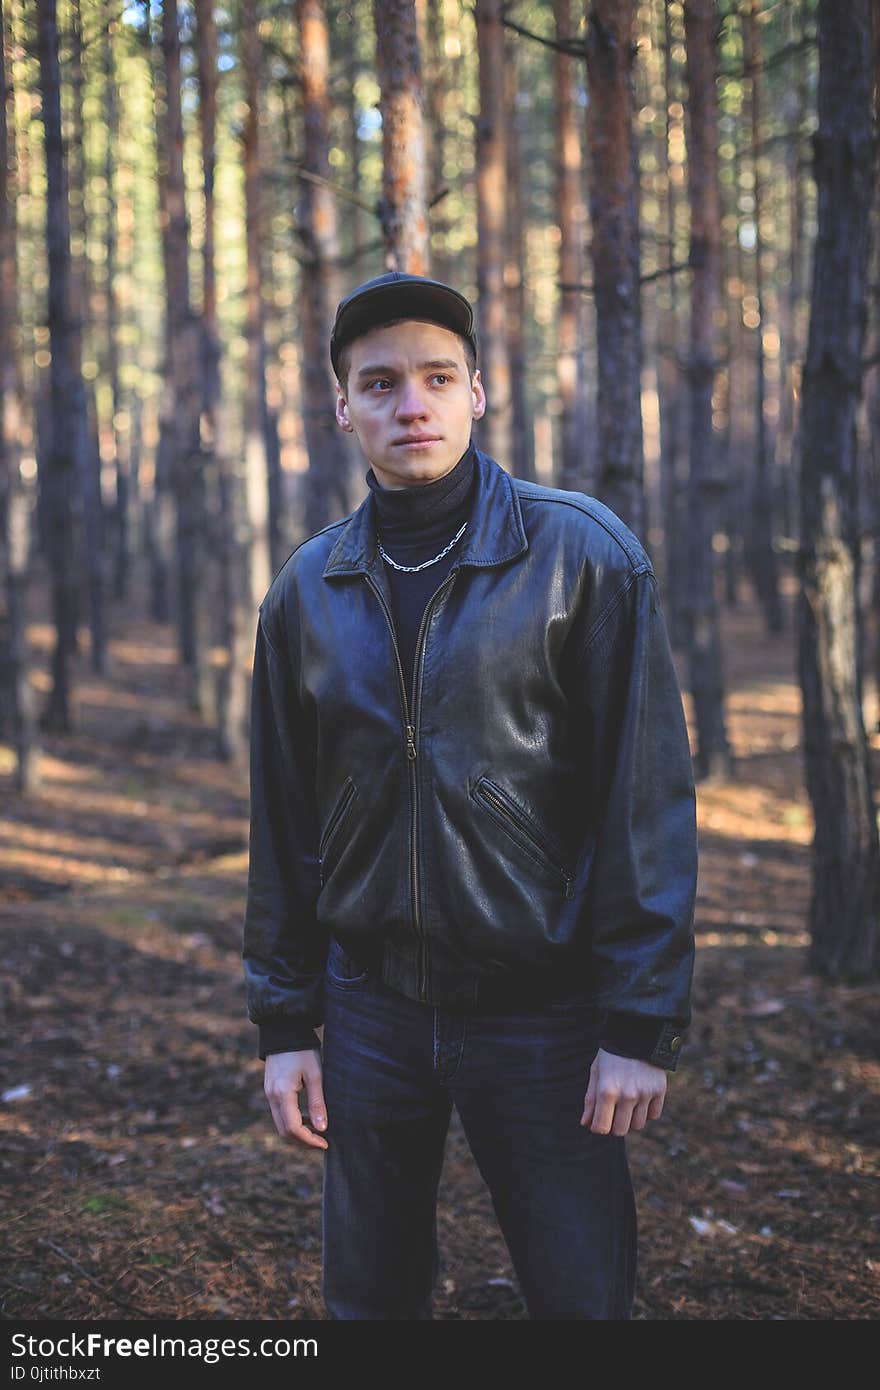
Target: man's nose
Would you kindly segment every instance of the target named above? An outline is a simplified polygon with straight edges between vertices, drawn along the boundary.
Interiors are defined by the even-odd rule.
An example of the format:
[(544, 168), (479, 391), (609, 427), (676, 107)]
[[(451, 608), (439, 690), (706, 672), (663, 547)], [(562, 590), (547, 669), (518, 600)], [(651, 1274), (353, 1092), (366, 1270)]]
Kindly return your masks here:
[(426, 402), (422, 391), (417, 383), (410, 381), (403, 384), (397, 405), (397, 413), (400, 418), (409, 419), (422, 416), (426, 413)]

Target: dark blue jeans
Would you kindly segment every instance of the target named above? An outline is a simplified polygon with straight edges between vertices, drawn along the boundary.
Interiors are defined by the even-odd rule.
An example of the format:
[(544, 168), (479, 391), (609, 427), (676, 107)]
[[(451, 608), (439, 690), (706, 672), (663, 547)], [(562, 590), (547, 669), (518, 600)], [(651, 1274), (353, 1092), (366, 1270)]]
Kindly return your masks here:
[(636, 1259), (635, 1206), (623, 1138), (595, 1135), (579, 1125), (590, 1067), (597, 1048), (596, 1012), (577, 1000), (511, 1010), (497, 1006), (468, 1013), (410, 1001), (355, 964), (334, 941), (327, 965), (323, 1067), (328, 1119), (323, 1198), (324, 1300), (331, 1319), (431, 1319), (431, 1294), (437, 1273), (436, 1198), (452, 1104), (456, 1106), (474, 1158), (486, 1183), (532, 1319), (626, 1319), (631, 1315)]

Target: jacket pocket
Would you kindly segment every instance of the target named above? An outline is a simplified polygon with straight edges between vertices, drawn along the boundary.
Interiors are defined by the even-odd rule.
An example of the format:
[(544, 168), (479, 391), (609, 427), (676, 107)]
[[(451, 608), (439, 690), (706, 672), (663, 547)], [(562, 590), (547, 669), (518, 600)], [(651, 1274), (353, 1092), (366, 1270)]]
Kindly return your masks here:
[(483, 775), (475, 785), (471, 794), (492, 816), (525, 853), (556, 878), (566, 898), (570, 898), (574, 892), (571, 875), (562, 865), (555, 849), (516, 803), (495, 783)]
[(334, 847), (338, 847), (340, 832), (358, 795), (357, 788), (351, 777), (347, 776), (322, 833), (319, 849), (319, 863), (321, 883), (325, 881), (328, 862), (331, 858)]

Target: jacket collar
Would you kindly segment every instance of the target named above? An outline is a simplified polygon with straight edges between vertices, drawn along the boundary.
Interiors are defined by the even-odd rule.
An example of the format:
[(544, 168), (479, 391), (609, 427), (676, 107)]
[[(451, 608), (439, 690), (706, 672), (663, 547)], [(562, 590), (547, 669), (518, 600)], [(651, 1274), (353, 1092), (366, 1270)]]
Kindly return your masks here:
[[(453, 568), (464, 566), (486, 567), (504, 563), (523, 554), (528, 548), (519, 499), (510, 476), (500, 465), (480, 450), (476, 449), (476, 478), (472, 508), (464, 538)], [(376, 509), (374, 496), (370, 492), (344, 527), (326, 562), (323, 574), (325, 578), (371, 571), (383, 568), (376, 544)]]

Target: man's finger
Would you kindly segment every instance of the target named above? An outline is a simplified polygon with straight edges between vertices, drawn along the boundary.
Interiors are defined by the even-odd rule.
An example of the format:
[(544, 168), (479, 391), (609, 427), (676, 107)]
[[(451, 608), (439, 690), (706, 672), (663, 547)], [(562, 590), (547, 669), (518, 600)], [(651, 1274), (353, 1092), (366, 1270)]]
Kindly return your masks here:
[(596, 1102), (590, 1128), (593, 1133), (604, 1134), (611, 1133), (619, 1094), (599, 1083), (597, 1089)]
[(615, 1108), (611, 1129), (612, 1134), (619, 1137), (626, 1136), (630, 1130), (632, 1116), (637, 1104), (638, 1098), (634, 1096), (622, 1096), (618, 1098)]
[(585, 1127), (590, 1125), (594, 1114), (596, 1099), (596, 1073), (597, 1069), (595, 1059), (590, 1068), (587, 1090), (585, 1096), (583, 1113), (579, 1124)]
[(652, 1120), (659, 1119), (663, 1110), (665, 1095), (665, 1091), (657, 1095), (652, 1098), (647, 1111), (647, 1118)]
[(650, 1097), (643, 1097), (634, 1108), (632, 1114), (630, 1122), (630, 1130), (633, 1131), (641, 1130), (645, 1128), (649, 1115)]
[(277, 1132), (285, 1139), (312, 1147), (326, 1149), (328, 1145), (326, 1139), (312, 1132), (305, 1124), (299, 1106), (297, 1092), (292, 1092), (281, 1100), (270, 1100), (270, 1105)]
[(321, 1076), (306, 1076), (306, 1087), (308, 1114), (311, 1122), (317, 1130), (324, 1130), (327, 1126), (327, 1111), (323, 1094)]

